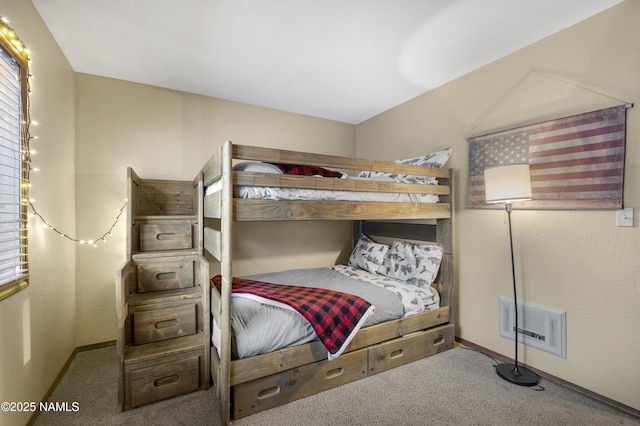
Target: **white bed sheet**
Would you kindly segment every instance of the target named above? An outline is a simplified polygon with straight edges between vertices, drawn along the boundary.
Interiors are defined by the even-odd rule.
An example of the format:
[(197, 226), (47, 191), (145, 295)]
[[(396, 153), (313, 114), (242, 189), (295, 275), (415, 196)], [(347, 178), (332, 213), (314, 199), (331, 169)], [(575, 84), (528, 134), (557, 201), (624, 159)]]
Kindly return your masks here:
[[(291, 188), (273, 187), (234, 186), (234, 197), (238, 198), (253, 199), (278, 200), (322, 200), (345, 201), (366, 201), (399, 202), (436, 203), (440, 200), (437, 195), (431, 194), (384, 193), (372, 192), (344, 191)], [(349, 177), (348, 179), (359, 179), (357, 178)]]

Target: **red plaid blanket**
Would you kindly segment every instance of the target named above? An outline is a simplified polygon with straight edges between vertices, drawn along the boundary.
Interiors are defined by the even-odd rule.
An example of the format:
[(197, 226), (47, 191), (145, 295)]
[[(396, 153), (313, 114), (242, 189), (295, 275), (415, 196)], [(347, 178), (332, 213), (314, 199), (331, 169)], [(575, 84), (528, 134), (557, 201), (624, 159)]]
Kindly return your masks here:
[(234, 278), (232, 282), (232, 293), (238, 296), (249, 295), (285, 304), (298, 312), (310, 323), (320, 340), (328, 350), (330, 360), (340, 355), (345, 349), (367, 318), (373, 313), (374, 307), (365, 300), (356, 296), (327, 289), (274, 284), (239, 278)]

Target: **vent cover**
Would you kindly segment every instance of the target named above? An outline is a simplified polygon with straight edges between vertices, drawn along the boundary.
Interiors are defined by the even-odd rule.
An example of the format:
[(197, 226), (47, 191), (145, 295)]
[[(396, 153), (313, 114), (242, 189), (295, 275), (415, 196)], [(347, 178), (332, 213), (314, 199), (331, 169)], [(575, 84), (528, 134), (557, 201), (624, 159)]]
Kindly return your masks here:
[[(561, 357), (566, 358), (566, 311), (520, 302), (518, 306), (519, 325), (518, 332), (518, 341), (524, 345), (537, 348)], [(514, 304), (513, 300), (500, 296), (500, 336), (515, 340), (514, 326), (515, 320)]]

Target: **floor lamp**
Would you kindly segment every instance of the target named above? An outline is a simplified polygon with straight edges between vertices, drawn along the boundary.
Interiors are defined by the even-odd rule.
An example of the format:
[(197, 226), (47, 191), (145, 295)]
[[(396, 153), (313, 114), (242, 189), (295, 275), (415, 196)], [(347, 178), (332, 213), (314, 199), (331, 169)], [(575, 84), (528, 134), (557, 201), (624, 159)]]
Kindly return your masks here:
[(539, 383), (539, 377), (532, 371), (518, 364), (518, 314), (515, 267), (511, 221), (512, 202), (531, 200), (531, 190), (529, 164), (512, 164), (484, 169), (486, 203), (504, 203), (508, 218), (511, 259), (513, 287), (515, 322), (515, 363), (505, 363), (497, 365), (496, 371), (499, 376), (508, 381), (523, 386), (533, 386)]

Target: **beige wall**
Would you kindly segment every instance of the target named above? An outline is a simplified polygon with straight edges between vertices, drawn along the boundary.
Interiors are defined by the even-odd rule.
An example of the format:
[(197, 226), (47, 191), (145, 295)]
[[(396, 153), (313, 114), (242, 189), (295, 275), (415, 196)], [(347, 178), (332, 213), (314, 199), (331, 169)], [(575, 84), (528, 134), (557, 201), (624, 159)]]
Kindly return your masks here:
[[(126, 167), (132, 166), (142, 178), (192, 179), (213, 148), (228, 139), (247, 144), (382, 159), (416, 155), (449, 145), (456, 149), (450, 165), (457, 170), (458, 334), (463, 338), (511, 357), (514, 344), (498, 336), (498, 296), (510, 296), (507, 233), (502, 212), (465, 210), (467, 137), (482, 132), (610, 104), (609, 100), (530, 73), (533, 68), (628, 101), (639, 99), (640, 34), (636, 24), (640, 15), (640, 3), (630, 0), (594, 18), (356, 126), (292, 114), (89, 75), (74, 74), (29, 1), (6, 0), (2, 11), (33, 53), (32, 116), (42, 124), (32, 132), (39, 136), (34, 164), (43, 170), (33, 177), (32, 197), (47, 220), (66, 232), (85, 239), (97, 238), (112, 225), (126, 195)], [(513, 219), (522, 297), (531, 302), (568, 311), (567, 360), (531, 348), (521, 351), (523, 360), (530, 365), (640, 410), (640, 369), (636, 360), (640, 349), (640, 272), (636, 264), (640, 254), (637, 218), (634, 228), (616, 228), (614, 212), (517, 211)], [(75, 347), (115, 339), (114, 273), (124, 260), (126, 231), (123, 217), (108, 242), (97, 247), (77, 246), (40, 227), (37, 219), (30, 220), (31, 287), (0, 303), (0, 400), (39, 401)], [(292, 262), (301, 267), (326, 265), (344, 257), (349, 241), (347, 224), (312, 223), (289, 225), (240, 225), (236, 231), (244, 242), (236, 247), (235, 272), (240, 275), (292, 266)], [(629, 110), (625, 204), (640, 210), (638, 107)], [(291, 242), (290, 235), (310, 232), (316, 247)], [(25, 424), (27, 414), (7, 417), (7, 424)]]
[[(236, 143), (350, 156), (354, 154), (355, 129), (352, 125), (256, 107), (127, 82), (82, 74), (77, 74), (76, 209), (78, 235), (98, 235), (109, 227), (126, 198), (126, 169), (131, 166), (141, 178), (149, 178), (193, 180), (214, 149), (230, 138)], [(267, 226), (256, 224), (238, 225), (235, 231), (242, 237), (235, 247), (234, 273), (238, 275), (283, 269), (283, 265), (290, 267), (325, 266), (334, 262), (350, 243), (350, 224), (312, 223), (296, 224), (294, 228), (285, 224), (272, 223)], [(96, 248), (79, 246), (77, 259), (78, 305), (78, 344), (83, 345), (115, 339), (115, 270), (125, 261), (125, 219), (118, 223), (111, 241)], [(297, 243), (292, 237), (299, 233), (309, 234), (315, 244)], [(345, 232), (334, 232), (335, 228)]]
[[(543, 72), (625, 101), (638, 103), (640, 96), (640, 1), (627, 1), (610, 10), (395, 108), (357, 126), (356, 154), (363, 157), (385, 159), (417, 155), (449, 145), (455, 148), (450, 165), (456, 170), (458, 303), (457, 310), (457, 334), (462, 338), (513, 358), (513, 342), (499, 336), (498, 300), (501, 295), (512, 298), (507, 227), (503, 211), (465, 210), (467, 183), (467, 138), (494, 130), (621, 103), (531, 72)], [(640, 110), (638, 106), (628, 111), (624, 205), (635, 208), (634, 228), (617, 228), (614, 211), (516, 211), (513, 215), (520, 297), (532, 303), (567, 311), (567, 359), (561, 358), (536, 349), (526, 348), (520, 350), (521, 361), (534, 367), (634, 408), (640, 410), (640, 262), (640, 230), (638, 222), (640, 207)]]
[[(42, 227), (39, 219), (32, 217), (29, 221), (29, 235), (30, 287), (0, 302), (0, 401), (40, 401), (49, 388), (76, 346), (75, 244)], [(74, 115), (74, 73), (30, 2), (22, 0), (3, 0), (0, 14), (9, 19), (11, 26), (31, 51), (30, 71), (34, 77), (31, 84), (31, 118), (41, 123), (31, 128), (31, 134), (40, 138), (31, 142), (31, 148), (37, 152), (33, 157), (32, 165), (42, 170), (32, 174), (31, 197), (35, 199), (34, 205), (47, 221), (69, 234), (75, 234)], [(19, 413), (0, 413), (0, 425), (24, 425), (32, 413)]]

